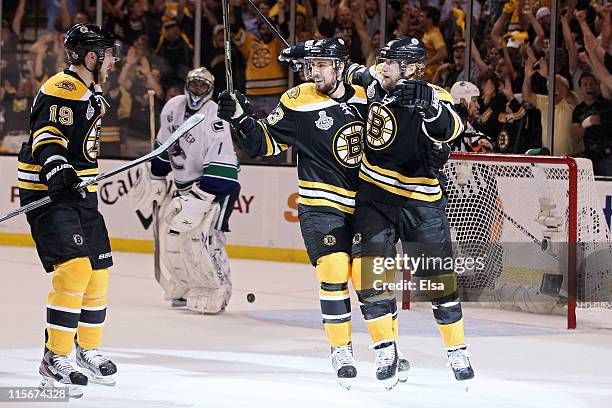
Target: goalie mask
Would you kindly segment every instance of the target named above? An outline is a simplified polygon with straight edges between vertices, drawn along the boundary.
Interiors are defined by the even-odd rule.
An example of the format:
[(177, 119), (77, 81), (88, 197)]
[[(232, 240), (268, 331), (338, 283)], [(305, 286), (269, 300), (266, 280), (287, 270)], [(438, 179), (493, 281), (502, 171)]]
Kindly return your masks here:
[[(98, 74), (106, 57), (113, 58), (113, 62), (119, 61), (120, 57), (120, 47), (112, 33), (98, 26), (88, 23), (81, 23), (75, 25), (68, 30), (64, 41), (64, 45), (67, 55), (70, 64), (83, 66), (94, 75), (94, 80), (98, 82)], [(97, 62), (94, 68), (90, 70), (85, 61), (85, 56), (90, 52), (94, 52), (97, 57)]]
[[(406, 79), (421, 79), (425, 68), (426, 49), (423, 43), (416, 38), (410, 37), (406, 37), (401, 39), (397, 39), (390, 41), (381, 48), (376, 64), (390, 64), (397, 63), (402, 74)], [(414, 66), (413, 72), (407, 72), (408, 68)]]
[[(325, 39), (318, 40), (308, 44), (305, 49), (304, 68), (304, 73), (307, 80), (315, 82), (319, 91), (321, 82), (331, 82), (331, 86), (322, 91), (329, 95), (333, 94), (339, 86), (342, 69), (341, 64), (345, 64), (348, 59), (348, 50), (343, 40), (339, 39)], [(334, 78), (315, 78), (314, 70), (318, 69), (321, 73), (326, 66), (330, 66), (333, 72)]]
[(458, 112), (461, 117), (465, 120), (471, 117), (475, 117), (478, 112), (478, 101), (473, 99), (480, 96), (480, 90), (475, 84), (465, 81), (455, 82), (451, 89), (450, 93), (454, 101), (456, 111)]
[(199, 67), (189, 72), (187, 76), (185, 88), (185, 94), (187, 97), (187, 106), (190, 111), (198, 111), (212, 96), (214, 88), (214, 77), (205, 67)]

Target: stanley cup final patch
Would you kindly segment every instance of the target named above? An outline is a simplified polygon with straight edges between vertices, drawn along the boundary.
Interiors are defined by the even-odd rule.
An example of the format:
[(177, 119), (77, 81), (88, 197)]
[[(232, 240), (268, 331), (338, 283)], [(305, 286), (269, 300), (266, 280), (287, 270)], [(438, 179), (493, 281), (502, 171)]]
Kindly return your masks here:
[(324, 111), (320, 111), (318, 112), (319, 116), (319, 119), (315, 121), (315, 123), (316, 127), (322, 130), (329, 130), (333, 125), (333, 118), (327, 116), (326, 112)]

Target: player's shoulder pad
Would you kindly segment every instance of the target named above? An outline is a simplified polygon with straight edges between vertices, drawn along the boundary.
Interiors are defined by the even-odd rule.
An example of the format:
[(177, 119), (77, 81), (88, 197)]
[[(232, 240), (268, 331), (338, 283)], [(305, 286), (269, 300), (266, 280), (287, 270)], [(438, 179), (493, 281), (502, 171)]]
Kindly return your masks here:
[(450, 104), (454, 104), (454, 101), (450, 93), (443, 88), (434, 84), (428, 83), (429, 86), (436, 91), (436, 94), (439, 100), (442, 101), (449, 102)]
[(351, 85), (351, 87), (355, 90), (355, 94), (353, 96), (349, 101), (349, 102), (354, 103), (360, 103), (367, 104), (367, 97), (365, 89), (363, 87), (355, 85)]
[(169, 100), (168, 100), (164, 106), (164, 110), (166, 108), (173, 108), (180, 105), (182, 103), (186, 103), (186, 97), (184, 94), (180, 94), (173, 97)]
[(314, 83), (308, 82), (290, 89), (282, 95), (280, 101), (283, 106), (290, 110), (303, 112), (310, 111), (319, 110), (335, 104), (335, 103), (329, 96), (318, 93)]
[(72, 76), (62, 72), (60, 72), (48, 79), (41, 88), (42, 92), (46, 95), (58, 98), (76, 101), (88, 101), (92, 93), (82, 82)]

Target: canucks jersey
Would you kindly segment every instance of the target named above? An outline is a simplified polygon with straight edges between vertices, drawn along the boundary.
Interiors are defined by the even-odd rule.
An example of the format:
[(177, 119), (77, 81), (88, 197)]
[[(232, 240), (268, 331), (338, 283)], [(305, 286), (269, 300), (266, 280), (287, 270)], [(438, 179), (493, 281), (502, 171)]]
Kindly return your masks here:
[(360, 192), (374, 200), (394, 205), (427, 205), (438, 206), (443, 205), (443, 191), (433, 169), (429, 169), (427, 157), (435, 142), (448, 142), (456, 138), (463, 130), (462, 121), (453, 108), (453, 100), (449, 93), (442, 88), (429, 84), (438, 97), (442, 114), (430, 121), (426, 121), (415, 108), (404, 107), (394, 102), (394, 97), (382, 88), (382, 77), (377, 67), (367, 68), (354, 64), (347, 70), (347, 77), (351, 83), (365, 87), (368, 101), (368, 108), (364, 141), (364, 153), (358, 177), (364, 182), (360, 185)]
[(333, 99), (328, 96), (317, 92), (314, 83), (306, 83), (288, 90), (283, 94), (277, 107), (265, 118), (258, 121), (239, 142), (251, 156), (275, 155), (291, 146), (296, 147), (298, 154), (297, 168), (299, 189), (298, 212), (315, 211), (348, 214), (354, 213), (359, 167), (362, 155), (362, 141), (367, 101), (364, 88), (346, 85), (346, 93), (342, 98)]
[[(217, 104), (210, 99), (202, 106), (198, 112), (204, 115), (205, 119), (172, 145), (170, 149), (162, 154), (159, 159), (170, 165), (177, 190), (179, 194), (189, 191), (193, 183), (203, 178), (201, 188), (208, 192), (206, 184), (221, 183), (237, 183), (238, 164), (236, 155), (234, 151), (229, 125), (217, 117)], [(169, 137), (190, 115), (186, 110), (186, 95), (178, 95), (169, 100), (162, 109), (160, 121), (160, 129), (157, 136), (157, 145), (165, 143)]]
[[(27, 203), (46, 196), (48, 188), (40, 178), (40, 172), (44, 163), (41, 163), (41, 151), (51, 147), (62, 152), (66, 159), (74, 168), (81, 179), (85, 180), (99, 174), (97, 161), (99, 146), (101, 119), (106, 109), (104, 100), (101, 95), (101, 88), (96, 84), (88, 88), (75, 72), (66, 69), (48, 79), (41, 87), (33, 103), (30, 119), (30, 136), (28, 142), (23, 144), (18, 157), (18, 183), (22, 203)], [(97, 191), (97, 185), (90, 185), (86, 190), (91, 193)]]

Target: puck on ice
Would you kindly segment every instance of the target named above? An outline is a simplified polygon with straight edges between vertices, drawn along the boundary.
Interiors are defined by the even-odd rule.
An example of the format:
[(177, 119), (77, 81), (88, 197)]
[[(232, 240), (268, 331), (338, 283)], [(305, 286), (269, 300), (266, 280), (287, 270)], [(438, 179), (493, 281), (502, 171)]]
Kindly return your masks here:
[(247, 296), (247, 300), (249, 303), (253, 303), (255, 300), (255, 295), (252, 293), (248, 293)]

